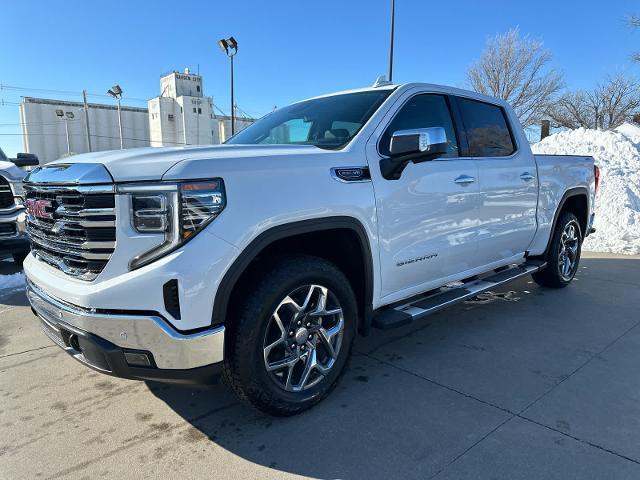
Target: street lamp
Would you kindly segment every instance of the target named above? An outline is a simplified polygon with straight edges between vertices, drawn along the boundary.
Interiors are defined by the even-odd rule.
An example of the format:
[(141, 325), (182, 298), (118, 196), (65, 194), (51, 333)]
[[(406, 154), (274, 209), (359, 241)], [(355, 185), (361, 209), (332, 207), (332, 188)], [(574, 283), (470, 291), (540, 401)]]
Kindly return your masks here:
[(238, 44), (236, 40), (232, 36), (227, 39), (222, 39), (217, 42), (219, 46), (227, 55), (230, 59), (231, 75), (230, 81), (231, 85), (231, 135), (233, 136), (235, 133), (235, 115), (234, 92), (234, 57), (237, 53), (238, 49)]
[(120, 144), (120, 148), (123, 149), (123, 134), (122, 127), (121, 108), (122, 88), (117, 84), (110, 88), (107, 93), (111, 96), (117, 100), (118, 121), (119, 125)]
[(67, 145), (67, 155), (71, 155), (70, 142), (70, 136), (69, 132), (68, 121), (74, 119), (74, 112), (65, 112), (61, 109), (56, 109), (56, 116), (65, 122), (66, 139)]

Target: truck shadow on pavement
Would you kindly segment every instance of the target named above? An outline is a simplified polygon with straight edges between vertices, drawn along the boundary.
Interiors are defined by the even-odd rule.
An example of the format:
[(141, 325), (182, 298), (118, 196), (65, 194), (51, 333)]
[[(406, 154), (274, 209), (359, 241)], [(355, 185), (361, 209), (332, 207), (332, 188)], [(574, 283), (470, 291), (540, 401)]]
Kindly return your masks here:
[(12, 281), (10, 288), (3, 288), (7, 279), (12, 278), (16, 275), (22, 273), (22, 267), (16, 264), (10, 259), (0, 259), (0, 304), (10, 306), (28, 306), (28, 302), (24, 290), (24, 284), (17, 285), (18, 282)]
[[(385, 332), (375, 331), (368, 338), (358, 338), (351, 364), (335, 391), (319, 405), (304, 414), (288, 418), (272, 418), (251, 409), (234, 399), (228, 387), (220, 385), (201, 390), (149, 383), (148, 389), (190, 424), (182, 436), (195, 451), (201, 444), (219, 447), (250, 462), (274, 470), (321, 478), (429, 478), (447, 467), (484, 438), (503, 428), (504, 423), (523, 422), (516, 428), (533, 428), (527, 439), (532, 444), (517, 453), (513, 475), (518, 476), (523, 465), (530, 465), (532, 478), (536, 476), (537, 467), (550, 455), (548, 449), (558, 449), (559, 458), (566, 458), (562, 441), (549, 446), (544, 427), (538, 440), (539, 427), (518, 417), (604, 350), (612, 341), (634, 328), (640, 320), (629, 314), (640, 302), (636, 292), (640, 286), (639, 259), (630, 256), (629, 260), (612, 258), (584, 259), (577, 279), (571, 287), (561, 290), (541, 289), (528, 278), (405, 327)], [(495, 441), (489, 454), (495, 463), (512, 453), (512, 441)], [(598, 402), (596, 391), (592, 397), (571, 399), (570, 409), (580, 409), (582, 403)], [(550, 425), (562, 437), (563, 423)], [(639, 406), (637, 411), (618, 415), (640, 415)], [(637, 305), (629, 305), (631, 295)]]

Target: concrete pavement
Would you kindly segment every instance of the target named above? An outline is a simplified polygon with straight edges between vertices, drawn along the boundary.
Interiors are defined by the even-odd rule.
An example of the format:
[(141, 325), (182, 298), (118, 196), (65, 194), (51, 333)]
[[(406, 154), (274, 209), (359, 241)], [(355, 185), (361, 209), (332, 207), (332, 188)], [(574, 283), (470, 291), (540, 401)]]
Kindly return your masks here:
[[(577, 280), (569, 288), (558, 290), (541, 289), (528, 278), (404, 328), (373, 334), (356, 342), (356, 354), (341, 384), (327, 400), (306, 414), (286, 419), (269, 418), (239, 403), (225, 385), (196, 389), (121, 380), (95, 373), (71, 359), (41, 333), (22, 292), (0, 292), (0, 479), (44, 478), (209, 478), (224, 479), (309, 477), (313, 478), (372, 479), (406, 478), (473, 479), (495, 478), (622, 479), (640, 478), (640, 314), (640, 257), (585, 254)], [(13, 271), (9, 263), (0, 261), (0, 275)]]

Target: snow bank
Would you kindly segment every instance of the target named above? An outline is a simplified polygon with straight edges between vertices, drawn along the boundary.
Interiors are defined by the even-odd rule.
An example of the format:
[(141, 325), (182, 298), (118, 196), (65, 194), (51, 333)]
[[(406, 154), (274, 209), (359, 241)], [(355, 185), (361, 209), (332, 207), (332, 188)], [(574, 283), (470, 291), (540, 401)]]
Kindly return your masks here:
[(15, 274), (7, 275), (0, 275), (0, 294), (4, 290), (10, 290), (23, 289), (25, 286), (25, 278), (24, 273), (20, 272)]
[(548, 137), (532, 146), (534, 153), (547, 154), (569, 154), (593, 156), (601, 171), (599, 192), (596, 198), (596, 218), (594, 226), (598, 231), (586, 239), (584, 249), (589, 251), (631, 254), (640, 254), (640, 128), (630, 124), (619, 127), (620, 131), (600, 131), (581, 128), (576, 130), (562, 132)]
[(634, 144), (640, 144), (640, 125), (635, 124), (626, 122), (614, 130), (621, 133), (630, 139)]

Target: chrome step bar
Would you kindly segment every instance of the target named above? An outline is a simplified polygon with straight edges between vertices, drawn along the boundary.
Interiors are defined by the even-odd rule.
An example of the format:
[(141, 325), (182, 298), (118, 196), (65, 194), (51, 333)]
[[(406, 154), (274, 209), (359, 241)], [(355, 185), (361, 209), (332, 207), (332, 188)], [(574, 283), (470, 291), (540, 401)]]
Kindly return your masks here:
[(460, 282), (414, 297), (408, 302), (384, 308), (375, 312), (373, 319), (373, 326), (380, 329), (388, 329), (402, 326), (437, 312), (456, 303), (472, 298), (479, 294), (498, 287), (521, 277), (540, 271), (546, 267), (546, 262), (538, 260), (530, 260), (524, 263), (493, 271), (480, 278), (475, 277), (466, 281)]

